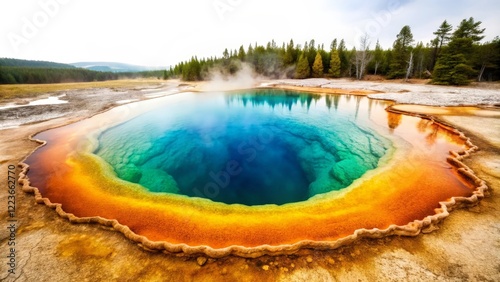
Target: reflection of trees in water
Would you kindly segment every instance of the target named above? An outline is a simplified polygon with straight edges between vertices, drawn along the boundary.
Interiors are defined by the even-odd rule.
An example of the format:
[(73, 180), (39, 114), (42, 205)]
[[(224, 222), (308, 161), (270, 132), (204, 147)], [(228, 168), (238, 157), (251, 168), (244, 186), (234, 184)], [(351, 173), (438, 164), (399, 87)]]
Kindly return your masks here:
[(443, 138), (450, 142), (453, 142), (461, 145), (464, 141), (460, 139), (459, 135), (452, 131), (448, 129), (441, 126), (435, 122), (431, 120), (424, 119), (420, 119), (417, 125), (417, 128), (419, 132), (426, 134), (425, 139), (428, 145), (430, 146), (435, 144), (438, 138)]
[(388, 123), (388, 127), (389, 127), (391, 132), (392, 132), (401, 124), (402, 120), (402, 114), (396, 113), (395, 113), (388, 111), (387, 114), (388, 114), (387, 119)]
[(326, 95), (325, 98), (325, 102), (328, 109), (331, 109), (332, 103), (332, 96), (330, 95)]
[(355, 114), (355, 119), (357, 119), (359, 111), (360, 103), (360, 102), (362, 98), (361, 96), (355, 96), (356, 101)]
[(420, 119), (420, 120), (417, 124), (417, 130), (422, 133), (427, 133), (425, 137), (426, 142), (429, 146), (435, 144), (437, 138), (440, 131), (440, 127), (436, 125), (433, 121), (424, 119)]
[(299, 95), (299, 99), (301, 103), (301, 105), (305, 105), (305, 104), (307, 105), (307, 109), (309, 109), (312, 101), (312, 96), (308, 95)]
[(371, 117), (372, 108), (373, 104), (373, 100), (372, 99), (368, 99), (368, 117)]
[[(459, 144), (462, 144), (463, 142), (456, 133), (448, 129), (443, 127), (432, 120), (425, 119), (421, 118), (416, 125), (418, 132), (425, 136), (425, 140), (427, 145), (431, 146), (435, 144), (438, 138), (443, 138), (448, 141)], [(398, 113), (387, 112), (387, 122), (391, 132), (393, 132), (402, 122), (403, 115)]]
[(427, 129), (429, 125), (429, 120), (422, 119), (421, 118), (417, 124), (417, 130), (421, 133), (425, 133), (425, 132)]
[(339, 95), (335, 95), (333, 99), (335, 110), (338, 110), (339, 103), (340, 101), (340, 97)]
[(263, 91), (260, 91), (255, 94), (229, 95), (226, 98), (226, 103), (241, 102), (245, 107), (248, 105), (256, 106), (269, 105), (272, 109), (278, 106), (285, 107), (291, 110), (292, 106), (297, 105), (299, 102), (302, 106), (306, 105), (307, 109), (309, 109), (313, 100), (315, 101), (320, 100), (322, 96), (318, 94), (304, 94), (282, 90), (267, 90)]
[(332, 104), (336, 112), (338, 109), (340, 99), (340, 95), (336, 95), (328, 94), (326, 96), (325, 94), (326, 106), (327, 106), (329, 110), (330, 108), (331, 110)]

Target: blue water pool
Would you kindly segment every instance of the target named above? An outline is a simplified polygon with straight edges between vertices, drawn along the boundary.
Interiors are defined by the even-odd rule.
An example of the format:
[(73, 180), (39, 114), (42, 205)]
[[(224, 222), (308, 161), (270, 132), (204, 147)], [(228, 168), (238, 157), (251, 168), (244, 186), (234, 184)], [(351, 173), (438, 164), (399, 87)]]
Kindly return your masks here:
[[(262, 89), (236, 92), (184, 93), (175, 98), (162, 100), (161, 104), (146, 113), (124, 122), (103, 132), (98, 139), (99, 144), (94, 153), (111, 165), (119, 178), (141, 185), (153, 193), (172, 193), (195, 197), (207, 198), (213, 201), (231, 204), (237, 203), (246, 205), (281, 204), (304, 201), (315, 195), (345, 188), (367, 171), (375, 168), (391, 146), (389, 140), (376, 133), (368, 115), (357, 116), (359, 108), (352, 106), (338, 108), (340, 96), (333, 95), (325, 96), (279, 90)], [(348, 106), (357, 103), (354, 98)]]

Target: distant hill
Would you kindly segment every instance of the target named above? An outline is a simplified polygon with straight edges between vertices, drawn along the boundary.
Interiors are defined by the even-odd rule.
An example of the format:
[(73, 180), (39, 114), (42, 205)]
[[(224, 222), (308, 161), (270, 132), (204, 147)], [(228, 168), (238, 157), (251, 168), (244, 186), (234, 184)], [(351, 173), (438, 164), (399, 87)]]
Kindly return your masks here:
[(76, 67), (72, 65), (52, 62), (47, 61), (27, 60), (16, 59), (8, 58), (0, 58), (0, 66), (3, 67), (14, 67), (37, 68), (46, 68), (69, 69), (75, 69)]
[(31, 84), (50, 83), (73, 82), (82, 82), (95, 81), (114, 80), (122, 78), (165, 78), (165, 68), (145, 67), (119, 63), (93, 62), (86, 62), (71, 64), (65, 64), (45, 61), (25, 60), (6, 58), (0, 58), (0, 84)]
[(112, 62), (79, 62), (70, 64), (66, 64), (47, 61), (27, 60), (16, 59), (8, 58), (0, 58), (0, 67), (12, 67), (35, 68), (45, 68), (66, 69), (70, 69), (81, 68), (94, 71), (107, 72), (119, 73), (126, 72), (137, 72), (152, 71), (163, 70), (166, 68), (158, 67), (152, 67), (140, 66), (122, 63)]
[(133, 65), (121, 63), (111, 62), (78, 62), (76, 63), (72, 63), (73, 66), (90, 70), (98, 71), (111, 72), (138, 72), (156, 70), (164, 69), (166, 68), (154, 67), (149, 67)]

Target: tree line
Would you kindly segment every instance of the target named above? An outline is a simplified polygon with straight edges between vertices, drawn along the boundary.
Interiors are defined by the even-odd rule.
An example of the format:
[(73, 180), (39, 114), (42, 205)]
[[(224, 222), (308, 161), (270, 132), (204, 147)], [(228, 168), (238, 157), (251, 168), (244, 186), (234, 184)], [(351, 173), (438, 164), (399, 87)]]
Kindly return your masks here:
[(48, 61), (26, 60), (15, 59), (9, 58), (0, 58), (0, 66), (21, 67), (25, 67), (46, 68), (68, 68), (72, 69), (76, 68), (75, 66), (67, 64), (52, 62)]
[(75, 82), (80, 82), (101, 81), (118, 79), (118, 75), (110, 72), (100, 72), (77, 68), (68, 69), (54, 68), (19, 67), (10, 67), (0, 66), (0, 84), (39, 84), (52, 83)]
[(249, 64), (257, 74), (273, 78), (349, 77), (361, 79), (367, 74), (381, 75), (391, 79), (430, 78), (434, 84), (451, 85), (464, 85), (473, 80), (486, 81), (500, 80), (500, 40), (498, 36), (491, 42), (482, 42), (484, 30), (480, 22), (471, 17), (461, 21), (455, 29), (445, 20), (434, 33), (435, 38), (427, 43), (415, 42), (410, 26), (404, 26), (396, 37), (392, 47), (384, 50), (377, 41), (373, 49), (368, 35), (360, 39), (359, 45), (351, 49), (347, 48), (344, 39), (333, 39), (328, 49), (312, 40), (303, 44), (297, 44), (292, 40), (279, 46), (273, 40), (264, 46), (256, 44), (234, 50), (225, 49), (221, 57), (214, 57), (199, 59), (195, 56), (164, 71), (163, 78), (180, 78), (186, 81), (208, 80), (214, 71), (226, 75), (233, 74), (241, 69), (243, 63)]
[(49, 62), (45, 62), (37, 64), (32, 64), (33, 61), (17, 60), (12, 60), (7, 63), (6, 59), (0, 59), (0, 84), (40, 84), (53, 83), (76, 82), (86, 82), (99, 81), (114, 80), (126, 78), (146, 78), (155, 77), (159, 79), (165, 78), (165, 71), (157, 70), (153, 71), (133, 72), (126, 72), (120, 73), (96, 71), (73, 67), (67, 67), (67, 65)]

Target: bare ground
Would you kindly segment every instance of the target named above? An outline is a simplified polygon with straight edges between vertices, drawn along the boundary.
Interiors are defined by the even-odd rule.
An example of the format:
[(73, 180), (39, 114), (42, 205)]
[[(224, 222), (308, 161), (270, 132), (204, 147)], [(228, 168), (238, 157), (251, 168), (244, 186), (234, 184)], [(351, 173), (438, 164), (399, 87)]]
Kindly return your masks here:
[[(0, 111), (0, 126), (4, 125), (0, 140), (0, 175), (6, 176), (0, 182), (0, 214), (2, 218), (0, 233), (1, 280), (10, 281), (241, 281), (460, 281), (500, 281), (500, 198), (498, 194), (500, 187), (500, 146), (496, 140), (500, 131), (496, 130), (500, 120), (497, 116), (453, 115), (436, 115), (444, 121), (454, 125), (465, 132), (481, 150), (465, 161), (490, 186), (490, 196), (484, 199), (475, 207), (453, 211), (437, 231), (415, 237), (394, 237), (359, 241), (349, 246), (327, 251), (302, 250), (295, 255), (248, 259), (233, 257), (210, 259), (201, 267), (196, 259), (146, 251), (124, 238), (121, 234), (97, 225), (74, 225), (61, 218), (50, 208), (36, 204), (32, 195), (23, 193), (18, 186), (17, 193), (16, 274), (8, 276), (6, 264), (8, 252), (7, 209), (7, 183), (6, 178), (8, 165), (15, 165), (38, 146), (27, 139), (29, 135), (49, 128), (66, 124), (114, 106), (116, 101), (149, 99), (153, 90), (165, 94), (178, 84), (167, 84), (160, 89), (141, 89), (117, 91), (106, 89), (74, 90), (66, 92), (67, 104), (28, 108), (14, 108)], [(340, 89), (357, 89), (360, 85), (348, 82), (334, 86)], [(379, 87), (390, 87), (378, 85), (359, 89), (381, 91)], [(16, 120), (20, 123), (31, 122), (16, 128), (5, 128), (9, 126), (16, 126)], [(403, 86), (390, 85), (391, 89), (408, 90)], [(500, 95), (495, 87), (492, 94)], [(53, 119), (53, 114), (62, 116)]]

